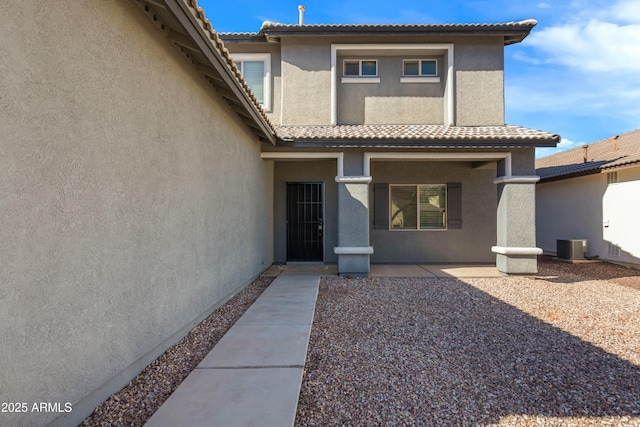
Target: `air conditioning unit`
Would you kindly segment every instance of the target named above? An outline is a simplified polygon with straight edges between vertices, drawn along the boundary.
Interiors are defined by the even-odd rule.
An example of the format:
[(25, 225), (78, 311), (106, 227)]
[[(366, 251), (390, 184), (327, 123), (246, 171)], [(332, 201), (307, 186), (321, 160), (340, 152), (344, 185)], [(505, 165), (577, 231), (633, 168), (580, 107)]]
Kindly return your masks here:
[(585, 259), (587, 251), (587, 239), (572, 239), (570, 240), (557, 240), (557, 258), (565, 260), (581, 260)]

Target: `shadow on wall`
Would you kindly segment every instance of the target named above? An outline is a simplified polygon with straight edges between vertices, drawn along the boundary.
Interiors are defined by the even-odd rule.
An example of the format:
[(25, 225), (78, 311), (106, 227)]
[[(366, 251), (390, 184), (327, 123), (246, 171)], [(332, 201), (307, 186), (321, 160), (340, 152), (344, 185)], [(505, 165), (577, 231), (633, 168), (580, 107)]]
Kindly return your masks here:
[[(401, 413), (403, 424), (434, 425), (485, 425), (498, 422), (508, 416), (583, 417), (640, 416), (640, 368), (633, 364), (521, 311), (461, 281), (450, 279), (425, 280), (408, 285), (402, 279), (391, 279), (383, 289), (371, 293), (371, 287), (382, 286), (372, 278), (359, 287), (355, 281), (342, 282), (323, 281), (308, 360), (308, 368), (301, 398), (304, 416), (332, 417), (357, 422), (397, 423)], [(330, 370), (334, 382), (313, 381), (316, 371)], [(331, 401), (331, 396), (352, 396), (353, 402), (346, 410), (342, 402)], [(377, 390), (374, 399), (359, 399), (364, 388)], [(304, 407), (305, 401), (322, 402), (321, 414), (312, 406)], [(405, 286), (419, 286), (419, 291), (401, 292)], [(385, 295), (385, 304), (380, 304), (380, 295)], [(336, 314), (348, 310), (349, 316)]]

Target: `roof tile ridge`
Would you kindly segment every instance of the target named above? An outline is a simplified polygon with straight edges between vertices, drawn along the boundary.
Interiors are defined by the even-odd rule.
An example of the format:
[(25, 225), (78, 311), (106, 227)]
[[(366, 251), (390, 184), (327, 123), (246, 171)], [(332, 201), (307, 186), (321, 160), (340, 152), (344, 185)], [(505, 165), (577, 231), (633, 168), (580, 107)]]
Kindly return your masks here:
[(218, 50), (236, 79), (245, 92), (260, 115), (275, 135), (275, 130), (273, 125), (267, 117), (262, 107), (257, 100), (255, 96), (232, 59), (229, 51), (225, 46), (217, 31), (214, 29), (203, 8), (198, 5), (198, 0), (186, 0), (187, 4), (194, 15), (211, 40), (214, 47)]
[(300, 26), (308, 28), (337, 27), (363, 28), (394, 27), (499, 27), (522, 26), (536, 26), (538, 23), (537, 19), (530, 18), (518, 21), (498, 22), (456, 23), (453, 22), (445, 23), (368, 23), (307, 23), (302, 26), (295, 23), (284, 23), (265, 21), (262, 23), (261, 30), (272, 27), (282, 27), (291, 28)]

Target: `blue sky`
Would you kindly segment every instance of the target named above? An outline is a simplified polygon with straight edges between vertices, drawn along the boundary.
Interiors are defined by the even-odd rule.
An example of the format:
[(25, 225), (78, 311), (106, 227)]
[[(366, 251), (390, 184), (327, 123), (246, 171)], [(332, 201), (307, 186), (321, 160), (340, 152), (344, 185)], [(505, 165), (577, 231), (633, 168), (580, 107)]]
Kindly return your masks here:
[(306, 6), (305, 23), (497, 23), (533, 18), (539, 23), (522, 43), (505, 47), (505, 78), (506, 122), (560, 134), (562, 139), (557, 149), (537, 149), (537, 157), (546, 155), (640, 128), (640, 0), (538, 0), (417, 1), (395, 0), (301, 0), (239, 1), (199, 0), (215, 29), (221, 32), (258, 31), (264, 20), (285, 23), (296, 23), (298, 18), (297, 6), (300, 2)]

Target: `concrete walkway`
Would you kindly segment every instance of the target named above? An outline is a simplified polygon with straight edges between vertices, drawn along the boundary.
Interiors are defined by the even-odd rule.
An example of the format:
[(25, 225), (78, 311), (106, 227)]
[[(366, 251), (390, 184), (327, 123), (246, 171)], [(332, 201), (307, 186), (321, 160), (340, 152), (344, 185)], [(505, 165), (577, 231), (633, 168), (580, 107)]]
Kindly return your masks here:
[(315, 271), (282, 271), (274, 281), (217, 344), (213, 349), (150, 419), (146, 425), (152, 427), (199, 426), (293, 426), (319, 286), (320, 274)]

